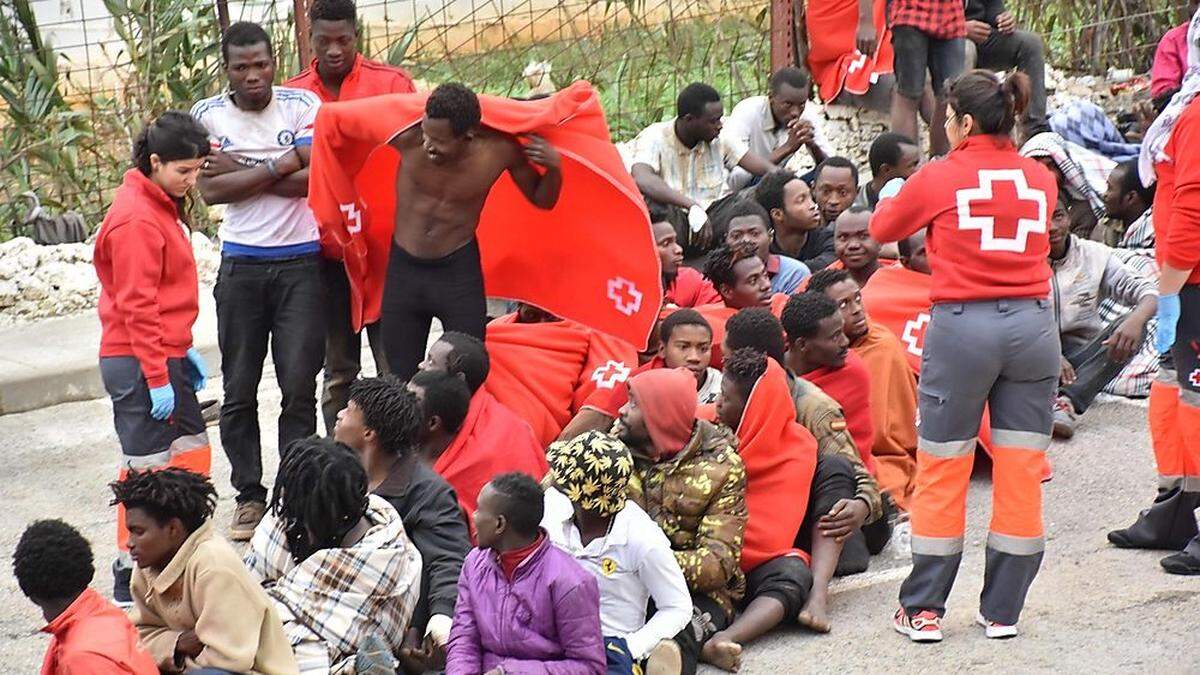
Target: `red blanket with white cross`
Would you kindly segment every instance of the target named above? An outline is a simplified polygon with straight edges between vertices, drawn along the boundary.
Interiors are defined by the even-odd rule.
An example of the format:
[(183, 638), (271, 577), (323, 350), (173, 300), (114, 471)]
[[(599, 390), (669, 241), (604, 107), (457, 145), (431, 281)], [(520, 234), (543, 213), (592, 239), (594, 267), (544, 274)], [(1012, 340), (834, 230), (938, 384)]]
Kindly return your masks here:
[[(493, 186), (484, 207), (477, 232), (487, 295), (524, 301), (644, 348), (661, 306), (662, 292), (659, 260), (643, 200), (612, 142), (598, 96), (588, 83), (580, 81), (543, 100), (521, 101), (481, 95), (482, 125), (512, 135), (538, 134), (547, 140), (562, 156), (562, 189), (555, 208), (542, 211), (528, 201), (507, 172)], [(310, 170), (309, 204), (322, 229), (345, 248), (345, 263), (351, 287), (352, 321), (357, 328), (378, 318), (395, 220), (395, 184), (402, 157), (388, 142), (422, 120), (427, 93), (389, 95), (322, 105), (316, 121)]]

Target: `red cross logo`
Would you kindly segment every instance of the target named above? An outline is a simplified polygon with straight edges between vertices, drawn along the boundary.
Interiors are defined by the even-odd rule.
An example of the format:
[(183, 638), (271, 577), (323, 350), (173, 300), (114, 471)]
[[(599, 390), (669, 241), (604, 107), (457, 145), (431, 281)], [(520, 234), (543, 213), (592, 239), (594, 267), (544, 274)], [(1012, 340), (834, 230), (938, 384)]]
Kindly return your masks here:
[(927, 313), (921, 312), (913, 319), (906, 322), (901, 338), (906, 345), (907, 352), (919, 357), (922, 355), (925, 330), (932, 317)]
[(352, 235), (359, 233), (362, 229), (361, 211), (356, 206), (353, 202), (339, 205), (339, 210), (344, 214), (347, 221), (347, 232)]
[(596, 368), (593, 372), (590, 379), (595, 382), (598, 388), (610, 389), (614, 388), (617, 383), (625, 381), (631, 373), (631, 369), (619, 361), (609, 360), (604, 364)]
[(643, 293), (637, 289), (634, 283), (620, 276), (607, 280), (607, 297), (612, 300), (616, 309), (627, 316), (631, 316), (639, 310), (643, 299)]
[[(1044, 192), (1029, 186), (1023, 171), (1016, 169), (999, 170), (978, 170), (979, 188), (959, 189), (956, 194), (960, 230), (980, 230), (980, 250), (987, 251), (1025, 252), (1030, 234), (1047, 233), (1047, 199)], [(972, 203), (985, 202), (992, 208), (984, 207), (985, 213), (972, 210)]]
[(1192, 371), (1189, 376), (1189, 381), (1192, 386), (1200, 389), (1200, 368)]

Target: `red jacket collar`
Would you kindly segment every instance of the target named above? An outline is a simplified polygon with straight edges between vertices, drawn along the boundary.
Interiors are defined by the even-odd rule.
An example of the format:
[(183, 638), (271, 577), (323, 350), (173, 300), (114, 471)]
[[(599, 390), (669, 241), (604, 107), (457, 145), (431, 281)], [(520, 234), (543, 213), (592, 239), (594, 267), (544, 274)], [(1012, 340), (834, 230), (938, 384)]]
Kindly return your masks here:
[[(318, 69), (318, 60), (314, 57), (310, 63), (308, 69), (311, 74), (313, 83), (321, 90), (321, 98), (326, 101), (337, 101), (340, 99), (335, 97), (328, 90), (321, 79)], [(354, 78), (357, 78), (363, 62), (364, 58), (361, 53), (357, 53), (351, 68), (342, 80), (342, 87), (344, 88), (346, 84)]]
[(174, 217), (178, 218), (178, 211), (176, 202), (159, 186), (146, 176), (137, 168), (126, 170), (123, 181), (123, 185), (168, 210)]
[(1009, 136), (1005, 136), (989, 134), (979, 134), (970, 136), (957, 146), (952, 152), (987, 150), (1016, 151), (1015, 144)]

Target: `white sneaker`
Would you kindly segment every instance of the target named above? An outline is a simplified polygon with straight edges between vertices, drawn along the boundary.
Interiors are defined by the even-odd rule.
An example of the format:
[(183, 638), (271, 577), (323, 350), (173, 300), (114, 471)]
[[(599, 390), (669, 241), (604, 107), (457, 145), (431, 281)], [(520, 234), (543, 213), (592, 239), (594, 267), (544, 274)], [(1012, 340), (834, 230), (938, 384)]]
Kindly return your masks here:
[(1005, 625), (987, 620), (981, 613), (976, 615), (976, 622), (985, 628), (985, 636), (990, 639), (1005, 639), (1014, 637), (1019, 634), (1015, 625)]
[(940, 642), (943, 638), (940, 623), (940, 617), (932, 611), (926, 610), (919, 612), (914, 616), (908, 616), (904, 609), (900, 608), (893, 617), (893, 627), (898, 633), (908, 636), (911, 641), (920, 643), (929, 642)]

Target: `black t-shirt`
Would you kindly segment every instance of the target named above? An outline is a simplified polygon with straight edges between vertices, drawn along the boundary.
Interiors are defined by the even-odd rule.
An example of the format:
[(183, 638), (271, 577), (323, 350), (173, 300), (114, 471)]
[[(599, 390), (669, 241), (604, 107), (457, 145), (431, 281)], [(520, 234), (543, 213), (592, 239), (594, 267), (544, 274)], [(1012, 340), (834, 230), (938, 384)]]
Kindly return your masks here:
[(804, 244), (799, 251), (786, 251), (779, 247), (776, 240), (772, 239), (770, 249), (771, 253), (786, 255), (800, 260), (814, 273), (826, 267), (836, 260), (836, 255), (834, 251), (834, 234), (832, 225), (827, 225), (810, 232)]

